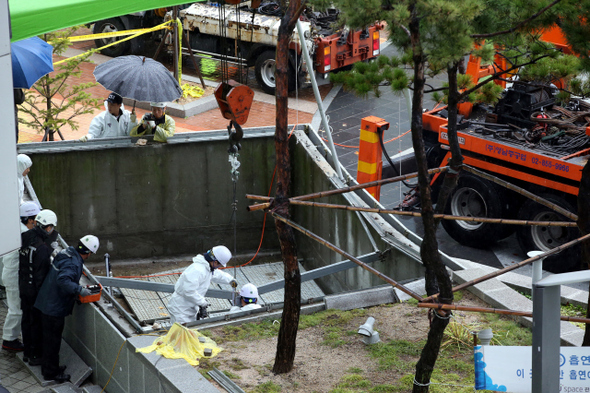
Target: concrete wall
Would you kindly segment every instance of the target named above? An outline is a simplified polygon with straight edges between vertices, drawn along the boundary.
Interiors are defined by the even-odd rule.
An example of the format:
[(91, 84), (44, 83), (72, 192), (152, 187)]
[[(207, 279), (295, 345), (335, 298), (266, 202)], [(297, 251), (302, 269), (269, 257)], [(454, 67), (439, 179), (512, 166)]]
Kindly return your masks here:
[[(78, 238), (88, 233), (98, 236), (101, 242), (100, 255), (108, 252), (113, 260), (184, 255), (202, 252), (217, 244), (226, 244), (232, 251), (234, 246), (233, 186), (228, 159), (227, 131), (176, 135), (168, 144), (157, 143), (142, 147), (135, 146), (131, 138), (119, 138), (114, 145), (106, 145), (100, 140), (86, 143), (62, 142), (19, 145), (19, 150), (31, 156), (33, 163), (30, 179), (43, 207), (54, 210), (58, 217), (58, 230), (69, 244), (76, 243)], [(259, 213), (248, 213), (246, 207), (249, 202), (245, 198), (246, 193), (267, 195), (274, 167), (274, 144), (268, 142), (273, 130), (243, 139), (240, 155), (241, 167), (236, 189), (237, 249), (239, 253), (255, 252), (260, 240), (263, 216)], [(276, 250), (276, 233), (271, 219), (267, 226), (262, 250)]]
[(93, 383), (105, 387), (106, 392), (111, 393), (191, 393), (197, 391), (204, 393), (218, 393), (219, 391), (210, 383), (192, 366), (183, 359), (167, 359), (154, 352), (145, 354), (136, 352), (137, 348), (149, 347), (157, 337), (156, 335), (134, 336), (127, 339), (93, 303), (75, 306), (73, 315), (67, 318), (63, 338), (84, 362), (92, 368), (93, 372), (90, 378)]

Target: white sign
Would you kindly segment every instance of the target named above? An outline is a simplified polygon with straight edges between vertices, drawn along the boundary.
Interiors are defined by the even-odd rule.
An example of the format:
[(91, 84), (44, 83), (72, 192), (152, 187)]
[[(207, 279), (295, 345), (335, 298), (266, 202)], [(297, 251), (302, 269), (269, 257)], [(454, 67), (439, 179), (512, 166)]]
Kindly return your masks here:
[[(475, 390), (487, 390), (516, 393), (531, 393), (532, 377), (532, 350), (530, 346), (480, 346), (474, 347), (475, 379)], [(590, 347), (560, 347), (560, 386), (559, 393), (590, 393)]]
[[(443, 140), (447, 140), (448, 142), (448, 136), (447, 132), (441, 132), (441, 139)], [(459, 144), (461, 145), (465, 145), (465, 138), (459, 136), (458, 139)]]

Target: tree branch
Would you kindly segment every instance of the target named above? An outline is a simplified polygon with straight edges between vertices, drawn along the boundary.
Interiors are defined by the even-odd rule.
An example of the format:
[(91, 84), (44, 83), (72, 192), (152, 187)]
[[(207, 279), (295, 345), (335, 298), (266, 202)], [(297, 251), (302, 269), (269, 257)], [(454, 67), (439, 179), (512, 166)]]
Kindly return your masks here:
[(483, 34), (473, 34), (469, 37), (474, 38), (488, 38), (510, 33), (514, 32), (525, 24), (535, 19), (541, 15), (546, 11), (561, 1), (562, 0), (554, 0), (552, 3), (545, 7), (535, 14), (521, 22), (515, 26), (507, 30), (502, 31), (498, 32)]

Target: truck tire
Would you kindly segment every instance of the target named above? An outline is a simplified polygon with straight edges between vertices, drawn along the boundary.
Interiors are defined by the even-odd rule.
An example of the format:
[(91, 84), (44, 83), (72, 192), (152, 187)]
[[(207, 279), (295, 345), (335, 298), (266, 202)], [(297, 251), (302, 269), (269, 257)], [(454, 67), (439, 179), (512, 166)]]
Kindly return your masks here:
[[(267, 50), (258, 57), (255, 62), (255, 76), (258, 84), (264, 92), (271, 95), (275, 94), (276, 83), (275, 79), (276, 59), (275, 50)], [(290, 92), (295, 90), (297, 86), (296, 85), (295, 71), (289, 63), (288, 80), (288, 91)]]
[[(486, 180), (470, 174), (462, 173), (459, 178), (457, 187), (453, 190), (447, 202), (445, 213), (458, 216), (494, 218), (503, 218), (503, 213), (501, 191), (492, 183)], [(442, 225), (448, 234), (455, 240), (464, 245), (477, 248), (485, 248), (508, 236), (509, 232), (504, 225), (476, 222), (452, 220), (442, 220)]]
[[(517, 238), (522, 251), (526, 254), (527, 252), (536, 250), (543, 251), (547, 251), (577, 238), (581, 235), (578, 228), (570, 227), (519, 226), (517, 230)], [(581, 265), (581, 261), (580, 257), (581, 249), (578, 245), (568, 248), (557, 254), (544, 259), (543, 264), (543, 269), (553, 273), (559, 273), (575, 271), (580, 269)], [(551, 209), (531, 200), (527, 200), (521, 208), (518, 214), (518, 219), (522, 220), (537, 221), (571, 221)], [(553, 195), (540, 195), (545, 199), (566, 209), (572, 212), (576, 212), (575, 208), (563, 198)]]
[[(99, 21), (94, 23), (93, 32), (95, 34), (108, 33), (122, 31), (126, 29), (122, 21), (118, 17)], [(130, 41), (127, 41), (101, 50), (100, 53), (107, 56), (114, 57), (129, 53), (130, 47)], [(96, 47), (99, 48), (119, 39), (116, 38), (102, 38), (94, 40)]]

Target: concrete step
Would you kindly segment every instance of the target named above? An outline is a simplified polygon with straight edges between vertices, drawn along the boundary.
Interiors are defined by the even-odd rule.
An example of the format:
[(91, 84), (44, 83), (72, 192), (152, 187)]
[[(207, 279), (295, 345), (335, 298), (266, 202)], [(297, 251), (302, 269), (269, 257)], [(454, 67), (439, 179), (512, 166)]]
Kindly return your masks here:
[[(62, 340), (60, 354), (60, 364), (67, 366), (65, 373), (71, 376), (70, 384), (77, 388), (92, 374), (92, 370), (72, 349), (66, 342)], [(31, 366), (23, 361), (23, 353), (21, 352), (15, 355), (19, 362), (26, 368), (42, 387), (46, 387), (58, 385), (56, 381), (50, 380), (51, 381), (44, 380), (41, 370), (41, 366)], [(78, 392), (73, 390), (72, 390), (72, 392)], [(67, 390), (63, 390), (65, 393)]]
[(102, 393), (103, 390), (102, 389), (99, 385), (89, 385), (82, 387), (82, 392), (85, 393)]

